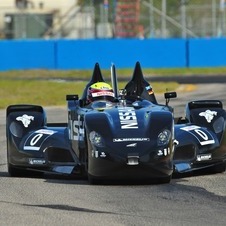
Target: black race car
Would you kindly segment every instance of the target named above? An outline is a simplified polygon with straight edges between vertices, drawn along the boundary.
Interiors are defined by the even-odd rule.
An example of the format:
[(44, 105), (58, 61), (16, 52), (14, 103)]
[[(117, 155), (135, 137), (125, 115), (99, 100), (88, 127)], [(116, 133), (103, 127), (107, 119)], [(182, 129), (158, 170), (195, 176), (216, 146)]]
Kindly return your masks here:
[(139, 61), (137, 62), (131, 79), (123, 89), (119, 90), (117, 80), (115, 65), (111, 66), (111, 78), (114, 96), (112, 101), (99, 99), (93, 102), (87, 103), (87, 92), (90, 86), (98, 82), (105, 82), (98, 63), (95, 64), (92, 78), (85, 88), (83, 96), (73, 95), (67, 95), (68, 117), (68, 122), (47, 124), (45, 110), (41, 106), (33, 105), (12, 105), (7, 108), (7, 119), (6, 126), (8, 171), (10, 176), (23, 176), (46, 173), (50, 174), (88, 177), (90, 183), (95, 183), (107, 180), (138, 180), (154, 181), (166, 183), (170, 182), (173, 173), (183, 173), (204, 168), (208, 168), (215, 172), (225, 172), (226, 144), (226, 136), (225, 129), (226, 114), (219, 100), (202, 100), (189, 102), (186, 107), (186, 117), (174, 119), (173, 108), (168, 104), (170, 99), (176, 97), (176, 92), (165, 93), (166, 104), (158, 104), (150, 85), (144, 78)]

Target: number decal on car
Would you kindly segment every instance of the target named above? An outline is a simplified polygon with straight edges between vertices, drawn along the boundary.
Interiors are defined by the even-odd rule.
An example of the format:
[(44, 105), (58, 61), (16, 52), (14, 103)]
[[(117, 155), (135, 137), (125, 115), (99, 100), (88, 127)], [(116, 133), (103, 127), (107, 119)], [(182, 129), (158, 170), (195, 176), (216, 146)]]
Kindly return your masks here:
[(34, 132), (27, 138), (24, 144), (24, 148), (22, 149), (26, 150), (39, 151), (42, 144), (47, 138), (57, 132), (55, 131), (45, 129), (41, 129)]
[(198, 140), (201, 145), (203, 145), (214, 144), (215, 142), (214, 138), (213, 137), (210, 132), (198, 126), (188, 126), (181, 128), (181, 129), (188, 132), (194, 136)]

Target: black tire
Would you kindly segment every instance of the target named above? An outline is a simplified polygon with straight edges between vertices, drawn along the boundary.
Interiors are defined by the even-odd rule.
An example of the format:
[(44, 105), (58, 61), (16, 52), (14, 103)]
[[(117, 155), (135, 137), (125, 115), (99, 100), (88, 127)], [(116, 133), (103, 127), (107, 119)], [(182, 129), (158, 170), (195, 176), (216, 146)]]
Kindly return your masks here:
[(89, 143), (86, 133), (85, 136), (85, 142), (84, 157), (84, 174), (88, 177), (89, 160), (89, 152), (88, 154), (89, 150)]
[(100, 184), (100, 179), (92, 176), (89, 173), (89, 153), (91, 153), (91, 149), (90, 140), (89, 142), (87, 135), (86, 137), (86, 145), (85, 156), (86, 160), (85, 163), (85, 171), (88, 177), (88, 180), (89, 184), (96, 185)]
[(19, 169), (15, 167), (8, 163), (8, 172), (9, 176), (14, 177), (25, 177), (29, 174), (26, 172), (26, 170)]
[(15, 167), (12, 165), (8, 163), (8, 173), (10, 177), (24, 177), (35, 178), (39, 178), (43, 176), (43, 173), (42, 172), (34, 171), (30, 171), (25, 169), (21, 169), (17, 167)]
[(88, 174), (88, 178), (89, 184), (96, 185), (97, 185), (101, 184), (101, 180), (98, 178), (96, 178)]
[(161, 184), (166, 184), (170, 183), (171, 179), (172, 179), (172, 175), (158, 179), (158, 182)]
[(225, 171), (226, 169), (226, 163), (224, 162), (222, 163), (217, 165), (213, 167), (212, 172), (215, 173), (221, 173)]

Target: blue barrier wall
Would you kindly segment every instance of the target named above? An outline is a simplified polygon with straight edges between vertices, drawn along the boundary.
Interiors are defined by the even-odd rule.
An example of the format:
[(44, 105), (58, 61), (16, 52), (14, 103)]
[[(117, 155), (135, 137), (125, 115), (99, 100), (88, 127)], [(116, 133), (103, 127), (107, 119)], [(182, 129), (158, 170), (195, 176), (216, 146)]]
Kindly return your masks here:
[(146, 39), (142, 40), (138, 39), (99, 39), (95, 40), (22, 40), (0, 41), (0, 71), (8, 70), (27, 69), (92, 69), (97, 61), (102, 68), (110, 69), (111, 62), (115, 64), (117, 68), (133, 68), (136, 62), (139, 61), (143, 68), (174, 68), (197, 67), (209, 67), (226, 66), (226, 39)]
[(226, 39), (220, 38), (222, 39), (213, 39), (208, 38), (204, 39), (193, 39), (189, 40), (188, 45), (189, 45), (188, 50), (188, 62), (189, 60), (188, 66), (191, 67), (219, 67), (226, 66)]
[(56, 65), (55, 58), (56, 51), (55, 50), (55, 41), (42, 41), (34, 40), (22, 41), (18, 40), (16, 41), (0, 41), (0, 70), (5, 70), (28, 69), (37, 69), (42, 68), (55, 69)]
[(161, 67), (186, 67), (186, 41), (181, 39), (176, 39), (160, 40), (156, 39), (152, 40), (126, 39), (116, 39), (108, 40), (68, 40), (58, 41), (57, 46), (57, 67), (60, 69), (69, 69), (78, 68), (82, 69), (87, 68), (92, 68), (97, 61), (102, 68), (109, 68), (112, 62), (119, 68), (128, 68), (133, 67), (137, 61), (141, 61), (142, 67), (152, 67), (156, 68)]

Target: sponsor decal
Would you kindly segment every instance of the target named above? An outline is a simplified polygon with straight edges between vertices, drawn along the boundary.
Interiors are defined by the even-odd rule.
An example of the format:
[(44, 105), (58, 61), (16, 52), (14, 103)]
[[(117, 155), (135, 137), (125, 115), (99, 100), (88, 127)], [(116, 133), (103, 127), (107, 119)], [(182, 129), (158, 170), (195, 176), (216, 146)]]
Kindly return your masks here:
[(47, 162), (43, 159), (36, 159), (30, 158), (29, 160), (29, 164), (34, 165), (42, 165), (46, 163)]
[(212, 155), (210, 154), (203, 154), (201, 155), (197, 155), (197, 161), (207, 161), (212, 159)]
[(150, 95), (154, 93), (151, 86), (150, 85), (145, 87), (148, 92), (149, 96)]
[(141, 142), (146, 141), (144, 142), (149, 141), (150, 141), (150, 138), (115, 138), (114, 137), (113, 142)]
[(165, 156), (170, 155), (170, 148), (168, 147), (169, 148), (165, 148), (162, 150), (160, 149), (157, 151), (157, 155), (160, 156)]
[(188, 132), (194, 136), (199, 142), (200, 144), (204, 146), (205, 145), (214, 144), (215, 142), (214, 138), (213, 137), (210, 132), (198, 126), (187, 126), (180, 129)]
[(137, 145), (137, 143), (134, 143), (126, 145), (126, 147), (136, 147)]
[(31, 121), (35, 120), (34, 119), (34, 116), (28, 116), (27, 114), (23, 114), (25, 115), (19, 116), (15, 119), (18, 121), (21, 121), (23, 124), (25, 128), (26, 126), (26, 128), (30, 125)]
[(107, 91), (102, 91), (100, 92), (92, 93), (92, 97), (106, 96), (109, 96), (114, 97), (114, 93)]
[(199, 115), (205, 117), (208, 123), (212, 123), (211, 122), (213, 119), (215, 115), (216, 117), (217, 113), (216, 111), (207, 110), (204, 112), (199, 113)]
[(100, 156), (101, 158), (105, 158), (106, 156), (105, 152), (101, 152)]
[(99, 157), (104, 158), (106, 157), (106, 153), (104, 152), (100, 152), (100, 153), (96, 150), (92, 150), (91, 155), (92, 157), (99, 158)]
[(132, 107), (120, 107), (118, 108), (120, 123), (121, 125), (121, 129), (138, 129), (138, 125), (135, 109)]

